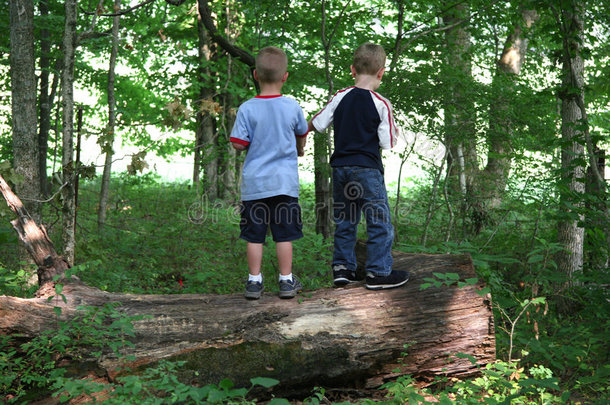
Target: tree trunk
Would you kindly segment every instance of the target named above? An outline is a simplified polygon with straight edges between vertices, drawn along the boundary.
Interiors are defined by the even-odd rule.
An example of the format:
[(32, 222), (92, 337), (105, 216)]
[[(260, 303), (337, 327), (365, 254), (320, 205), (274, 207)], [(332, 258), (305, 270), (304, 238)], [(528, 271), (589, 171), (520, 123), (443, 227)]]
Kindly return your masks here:
[(38, 221), (41, 217), (41, 206), (36, 200), (40, 199), (40, 168), (39, 144), (37, 134), (36, 86), (34, 44), (34, 30), (33, 26), (34, 8), (32, 0), (10, 0), (10, 61), (12, 112), (13, 146), (14, 166), (15, 172), (24, 179), (17, 186), (25, 201), (25, 205), (30, 215)]
[(76, 39), (77, 0), (65, 0), (65, 28), (63, 42), (64, 60), (62, 74), (62, 106), (63, 112), (62, 116), (63, 128), (62, 134), (63, 142), (62, 169), (64, 186), (62, 190), (63, 203), (62, 208), (62, 228), (63, 256), (70, 264), (74, 264), (75, 246), (75, 201), (74, 182), (75, 176), (73, 155), (74, 113), (74, 91), (73, 87)]
[(581, 210), (585, 188), (584, 150), (585, 138), (582, 128), (583, 115), (578, 101), (584, 105), (584, 62), (580, 52), (583, 38), (583, 28), (582, 15), (584, 11), (582, 3), (577, 1), (573, 4), (573, 8), (562, 11), (562, 15), (565, 19), (561, 21), (563, 41), (564, 39), (562, 74), (562, 87), (560, 91), (562, 124), (561, 159), (562, 173), (560, 191), (560, 202), (563, 215), (558, 224), (558, 241), (565, 249), (557, 255), (558, 270), (566, 276), (566, 287), (572, 287), (575, 274), (583, 269), (583, 252), (584, 230), (581, 224), (583, 219)]
[[(232, 56), (228, 54), (227, 61), (227, 81), (222, 92), (222, 106), (223, 112), (221, 124), (223, 128), (223, 132), (226, 142), (222, 143), (226, 146), (224, 157), (222, 177), (222, 199), (231, 203), (239, 201), (239, 187), (237, 183), (236, 168), (237, 152), (231, 145), (230, 136), (236, 117), (236, 113), (234, 107), (234, 98), (232, 93), (228, 89), (228, 82), (233, 80), (234, 73), (233, 60)], [(231, 2), (225, 2), (222, 14), (226, 21), (225, 34), (228, 41), (234, 46), (235, 38), (239, 37), (239, 21), (231, 8)]]
[[(228, 146), (226, 151), (223, 176), (223, 201), (234, 202), (239, 201), (239, 186), (237, 182), (236, 168), (237, 152), (233, 147)], [(228, 138), (235, 121), (235, 114), (232, 105), (232, 98), (228, 93), (224, 98), (224, 106), (223, 104), (225, 125), (226, 129), (225, 134), (227, 138), (227, 144), (230, 144)]]
[[(162, 359), (186, 361), (178, 376), (184, 381), (197, 384), (217, 383), (227, 377), (240, 386), (249, 386), (249, 378), (260, 376), (273, 377), (282, 382), (273, 392), (279, 395), (311, 392), (313, 386), (374, 388), (391, 379), (408, 373), (421, 378), (436, 376), (462, 377), (475, 374), (477, 370), (468, 359), (454, 357), (458, 352), (474, 356), (479, 366), (495, 359), (494, 327), (489, 297), (484, 298), (477, 294), (481, 284), (459, 288), (455, 285), (421, 290), (421, 284), (435, 273), (456, 273), (462, 281), (475, 276), (471, 258), (466, 255), (429, 255), (394, 252), (394, 268), (410, 270), (413, 278), (404, 287), (383, 291), (371, 291), (359, 286), (337, 289), (323, 289), (303, 294), (293, 300), (281, 300), (273, 293), (265, 293), (259, 301), (249, 302), (241, 294), (225, 295), (146, 295), (112, 294), (72, 281), (62, 288), (68, 303), (57, 300), (50, 302), (45, 298), (27, 299), (0, 297), (0, 313), (11, 315), (0, 317), (0, 334), (21, 334), (26, 338), (35, 336), (43, 330), (57, 326), (57, 319), (53, 306), (62, 306), (61, 319), (73, 318), (79, 305), (99, 306), (107, 303), (120, 302), (119, 311), (129, 316), (144, 315), (148, 317), (135, 323), (134, 347), (125, 349), (125, 353), (135, 357), (126, 364), (108, 353), (98, 364), (101, 372), (113, 377), (117, 375), (117, 367), (125, 365), (137, 371)], [(363, 265), (365, 244), (360, 242), (358, 252), (359, 266)]]
[(511, 110), (515, 96), (514, 91), (514, 80), (520, 74), (520, 70), (524, 62), (528, 44), (527, 32), (537, 20), (539, 16), (535, 10), (523, 10), (522, 15), (522, 23), (514, 28), (507, 40), (498, 63), (498, 67), (492, 83), (492, 89), (495, 93), (490, 108), (489, 129), (487, 139), (488, 145), (487, 164), (480, 180), (479, 188), (484, 194), (484, 210), (496, 208), (501, 204), (504, 192), (512, 164), (512, 146), (513, 128), (512, 117), (514, 113)]
[(447, 51), (447, 64), (449, 71), (446, 75), (450, 81), (447, 86), (444, 114), (445, 120), (445, 144), (449, 151), (447, 164), (448, 176), (451, 185), (450, 189), (454, 194), (458, 192), (465, 198), (467, 191), (472, 191), (472, 182), (478, 170), (478, 165), (476, 147), (476, 133), (474, 125), (474, 98), (467, 93), (472, 83), (472, 72), (470, 52), (471, 40), (468, 24), (463, 21), (468, 18), (470, 10), (468, 4), (463, 3), (450, 8), (443, 17), (445, 25), (453, 27), (445, 31), (445, 35)]
[(202, 22), (200, 14), (198, 12), (197, 21), (199, 66), (198, 70), (199, 96), (196, 120), (196, 132), (195, 161), (193, 175), (193, 183), (199, 187), (199, 177), (202, 166), (204, 177), (203, 186), (209, 202), (218, 199), (218, 160), (216, 150), (216, 139), (214, 122), (215, 106), (213, 99), (214, 94), (212, 72), (207, 66), (213, 58), (214, 50), (207, 31)]
[[(610, 236), (610, 207), (606, 190), (605, 183), (600, 183), (597, 178), (592, 167), (589, 166), (586, 173), (587, 177), (585, 194), (590, 197), (586, 200), (586, 222), (587, 231), (585, 234), (585, 250), (587, 257), (585, 267), (592, 271), (598, 271), (608, 268), (609, 264)], [(596, 157), (596, 161), (598, 172), (601, 176), (605, 176), (606, 160), (606, 152), (594, 142), (592, 148)]]
[(314, 131), (313, 137), (314, 145), (314, 179), (315, 195), (316, 233), (322, 235), (326, 240), (331, 234), (331, 187), (330, 182), (331, 168), (329, 163), (328, 140), (329, 135), (326, 133), (319, 133)]
[[(330, 237), (332, 228), (331, 223), (332, 208), (331, 195), (331, 169), (329, 161), (331, 150), (330, 129), (324, 133), (319, 133), (315, 130), (313, 139), (314, 145), (314, 176), (315, 198), (316, 232), (326, 238)], [(321, 24), (321, 40), (324, 50), (324, 59), (325, 73), (328, 86), (328, 101), (332, 98), (334, 91), (334, 82), (331, 73), (331, 56), (330, 51), (332, 46), (335, 30), (331, 29), (329, 34), (327, 34), (327, 24), (326, 1), (321, 1), (321, 8), (322, 19)], [(345, 5), (335, 24), (338, 25), (349, 2), (349, 0)]]
[[(101, 186), (98, 215), (98, 230), (104, 227), (106, 220), (107, 207), (109, 195), (110, 182), (113, 154), (113, 147), (115, 136), (116, 117), (115, 106), (116, 102), (115, 97), (115, 69), (118, 50), (120, 22), (120, 16), (114, 16), (112, 28), (112, 42), (109, 65), (107, 89), (108, 97), (108, 122), (105, 142), (104, 147), (106, 154)], [(116, 13), (120, 9), (121, 0), (114, 0), (114, 7)]]
[(30, 215), (19, 198), (12, 191), (4, 179), (0, 175), (0, 190), (9, 207), (17, 216), (11, 223), (18, 234), (19, 238), (25, 246), (31, 257), (38, 266), (38, 279), (40, 288), (38, 292), (39, 295), (44, 295), (53, 290), (53, 278), (56, 276), (63, 276), (66, 270), (70, 267), (66, 261), (57, 254), (52, 243), (47, 234), (46, 230), (42, 225), (38, 226), (35, 221)]
[[(50, 51), (49, 30), (43, 26), (40, 31), (40, 49), (41, 51), (39, 60), (40, 70), (39, 109), (39, 130), (38, 134), (39, 162), (40, 195), (47, 196), (50, 192), (50, 184), (48, 180), (47, 171), (48, 139), (49, 138), (51, 109), (52, 102), (50, 99), (49, 88), (50, 66)], [(42, 19), (48, 18), (49, 12), (47, 0), (41, 0), (39, 4), (39, 11)]]

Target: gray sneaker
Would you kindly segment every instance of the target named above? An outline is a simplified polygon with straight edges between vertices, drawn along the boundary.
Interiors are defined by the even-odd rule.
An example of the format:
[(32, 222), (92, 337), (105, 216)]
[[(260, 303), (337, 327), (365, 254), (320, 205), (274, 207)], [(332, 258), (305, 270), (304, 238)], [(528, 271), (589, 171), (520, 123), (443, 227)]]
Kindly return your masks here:
[(250, 281), (249, 279), (246, 283), (245, 290), (245, 298), (250, 299), (258, 299), (262, 296), (261, 295), (264, 290), (264, 286), (262, 282)]
[(346, 266), (341, 264), (339, 265), (333, 265), (333, 285), (336, 287), (341, 287), (351, 283), (358, 281), (356, 277), (356, 272), (348, 270)]
[(296, 296), (298, 292), (302, 291), (302, 285), (300, 281), (293, 275), (291, 281), (285, 281), (283, 280), (279, 282), (279, 298), (292, 298)]

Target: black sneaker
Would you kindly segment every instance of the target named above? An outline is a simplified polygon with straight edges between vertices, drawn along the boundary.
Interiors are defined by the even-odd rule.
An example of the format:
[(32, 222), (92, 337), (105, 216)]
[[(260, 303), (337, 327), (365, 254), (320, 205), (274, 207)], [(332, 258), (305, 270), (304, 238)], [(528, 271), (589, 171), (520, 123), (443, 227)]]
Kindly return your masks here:
[(292, 298), (296, 296), (298, 292), (302, 291), (302, 285), (300, 281), (293, 275), (291, 281), (283, 280), (279, 281), (279, 298)]
[(366, 289), (376, 290), (387, 289), (398, 287), (406, 283), (409, 279), (409, 273), (405, 271), (392, 270), (390, 274), (386, 276), (377, 276), (367, 271), (366, 282)]
[(250, 299), (258, 299), (260, 298), (263, 291), (264, 291), (264, 287), (262, 282), (252, 281), (248, 280), (246, 283), (245, 292), (245, 298)]
[(346, 285), (357, 281), (356, 276), (356, 272), (354, 271), (348, 270), (346, 266), (342, 265), (333, 265), (333, 284), (337, 287), (341, 287)]

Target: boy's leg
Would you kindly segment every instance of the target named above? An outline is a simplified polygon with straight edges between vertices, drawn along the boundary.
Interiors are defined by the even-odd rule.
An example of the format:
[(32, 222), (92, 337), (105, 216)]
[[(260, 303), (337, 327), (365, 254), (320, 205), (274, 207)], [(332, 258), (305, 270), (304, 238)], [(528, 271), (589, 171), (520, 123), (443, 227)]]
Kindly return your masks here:
[(280, 274), (286, 276), (290, 275), (292, 272), (292, 268), (293, 248), (291, 240), (286, 242), (276, 242), (276, 252), (278, 260)]
[(296, 296), (298, 292), (302, 290), (302, 286), (300, 282), (292, 273), (292, 266), (293, 250), (292, 241), (303, 237), (302, 228), (301, 211), (297, 198), (285, 195), (282, 195), (270, 198), (270, 226), (274, 241), (276, 242), (276, 252), (280, 271), (279, 290), (279, 294), (280, 298), (292, 298)]
[(391, 216), (383, 174), (375, 168), (361, 172), (361, 181), (365, 188), (362, 209), (366, 218), (368, 238), (367, 243), (367, 260), (366, 265), (367, 277), (366, 286), (370, 289), (383, 289), (397, 287), (406, 283), (409, 277), (408, 272), (392, 270), (393, 261), (391, 253), (394, 235), (393, 226), (391, 222)]
[(336, 226), (334, 236), (334, 251), (332, 264), (334, 268), (342, 265), (349, 271), (355, 272), (357, 266), (355, 254), (355, 247), (357, 232), (357, 227), (360, 220), (360, 210), (358, 206), (358, 201), (360, 185), (350, 177), (354, 168), (348, 167), (335, 167), (333, 171), (333, 219)]
[(264, 287), (261, 270), (263, 251), (263, 243), (257, 243), (247, 242), (247, 259), (249, 271), (249, 276), (245, 288), (245, 297), (249, 299), (259, 299), (264, 291)]
[(261, 273), (262, 260), (263, 254), (263, 243), (257, 243), (247, 242), (247, 259), (249, 271), (249, 274), (256, 276)]
[(243, 201), (241, 208), (241, 220), (240, 224), (241, 232), (240, 237), (248, 242), (246, 250), (249, 274), (245, 289), (245, 297), (249, 299), (259, 299), (264, 289), (261, 271), (263, 251), (263, 244), (265, 240), (268, 223), (268, 210), (264, 200), (257, 200), (255, 201)]

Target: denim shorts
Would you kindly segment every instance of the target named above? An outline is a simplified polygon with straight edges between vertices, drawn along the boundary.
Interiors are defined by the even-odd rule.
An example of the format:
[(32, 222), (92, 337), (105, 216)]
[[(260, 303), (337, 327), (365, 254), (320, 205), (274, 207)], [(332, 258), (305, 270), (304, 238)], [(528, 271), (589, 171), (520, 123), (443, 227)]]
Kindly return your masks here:
[(270, 228), (274, 242), (283, 242), (295, 240), (303, 237), (302, 228), (301, 209), (298, 202), (298, 198), (285, 195), (281, 195), (257, 200), (242, 201), (241, 205), (240, 238), (252, 243), (264, 243), (266, 238), (267, 229)]

